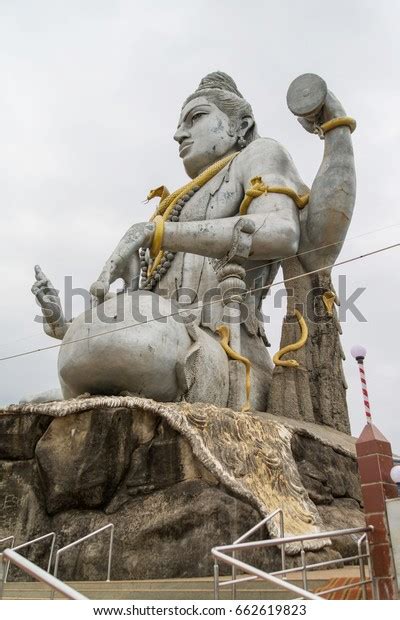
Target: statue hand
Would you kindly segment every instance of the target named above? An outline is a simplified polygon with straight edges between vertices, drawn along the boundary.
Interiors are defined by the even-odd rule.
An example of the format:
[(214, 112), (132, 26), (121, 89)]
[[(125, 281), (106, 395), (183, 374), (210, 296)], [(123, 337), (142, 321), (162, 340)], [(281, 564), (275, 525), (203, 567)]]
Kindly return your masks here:
[(316, 133), (316, 125), (320, 125), (332, 119), (344, 116), (346, 116), (343, 106), (332, 92), (328, 91), (322, 108), (318, 114), (314, 118), (306, 117), (298, 117), (298, 121), (307, 132), (314, 134)]
[(124, 280), (126, 288), (132, 289), (134, 280), (137, 283), (139, 275), (139, 261), (137, 253), (140, 248), (145, 248), (149, 246), (151, 241), (154, 230), (154, 225), (150, 223), (139, 223), (133, 225), (125, 234), (112, 254), (106, 263), (98, 279), (90, 286), (90, 293), (100, 301), (104, 299), (109, 290), (111, 284), (120, 277)]
[(328, 90), (326, 82), (318, 75), (309, 73), (297, 77), (290, 85), (287, 94), (287, 104), (292, 113), (297, 116), (300, 123), (309, 133), (316, 133), (316, 126), (321, 125), (326, 122), (335, 118), (346, 116), (344, 109), (339, 101), (332, 92)]
[[(35, 273), (35, 281), (31, 289), (42, 309), (43, 316), (45, 320), (44, 328), (47, 334), (59, 338), (60, 336), (57, 331), (64, 330), (65, 325), (65, 321), (61, 304), (57, 290), (41, 269), (39, 265), (36, 265), (34, 269)], [(49, 329), (45, 329), (47, 325)]]

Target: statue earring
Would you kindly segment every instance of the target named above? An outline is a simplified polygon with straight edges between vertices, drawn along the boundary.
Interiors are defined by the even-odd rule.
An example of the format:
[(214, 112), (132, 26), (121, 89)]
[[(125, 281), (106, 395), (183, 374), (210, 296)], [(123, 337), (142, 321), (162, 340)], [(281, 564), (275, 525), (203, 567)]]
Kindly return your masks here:
[(239, 136), (238, 141), (238, 145), (240, 149), (244, 149), (246, 146), (246, 141), (244, 137), (243, 136)]

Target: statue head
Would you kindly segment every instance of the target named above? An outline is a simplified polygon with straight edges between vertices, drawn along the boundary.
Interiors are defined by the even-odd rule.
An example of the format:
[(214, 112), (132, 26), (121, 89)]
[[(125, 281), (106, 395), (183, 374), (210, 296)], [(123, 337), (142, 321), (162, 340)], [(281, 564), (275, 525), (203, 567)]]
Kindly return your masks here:
[(251, 106), (242, 96), (232, 78), (222, 72), (213, 72), (202, 79), (196, 91), (187, 98), (183, 105), (177, 129), (174, 138), (179, 144), (179, 152), (184, 164), (185, 170), (192, 179), (199, 174), (211, 164), (229, 154), (242, 149), (258, 136)]

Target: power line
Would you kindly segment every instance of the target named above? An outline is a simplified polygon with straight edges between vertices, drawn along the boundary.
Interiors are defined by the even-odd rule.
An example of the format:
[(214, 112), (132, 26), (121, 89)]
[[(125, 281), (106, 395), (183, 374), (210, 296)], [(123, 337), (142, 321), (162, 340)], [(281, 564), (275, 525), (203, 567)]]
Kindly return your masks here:
[(346, 241), (350, 241), (366, 236), (384, 231), (395, 227), (399, 227), (400, 223), (396, 223), (383, 228), (377, 229), (363, 233), (341, 241), (335, 242), (307, 250), (281, 259), (277, 259), (273, 261), (254, 267), (248, 268), (245, 273), (261, 268), (265, 266), (270, 266), (278, 263), (282, 263), (287, 260), (306, 255), (324, 249), (342, 244)]
[[(113, 329), (108, 331), (77, 339), (66, 343), (62, 343), (32, 350), (17, 354), (0, 358), (0, 362), (25, 356), (44, 351), (62, 347), (88, 340), (102, 336), (147, 324), (182, 314), (182, 313), (187, 312), (188, 308), (182, 308), (170, 314), (154, 318)], [(314, 270), (288, 278), (278, 282), (248, 290), (247, 293), (252, 293), (278, 286), (311, 275), (330, 269), (364, 259), (370, 256), (399, 247), (400, 243), (383, 247), (365, 254), (350, 258), (340, 262), (322, 267), (318, 269)], [(195, 309), (202, 309), (213, 304), (221, 302), (222, 298), (201, 304)]]
[[(344, 243), (343, 241), (340, 241), (307, 250), (293, 255), (272, 261), (246, 269), (246, 273), (266, 267), (269, 267), (275, 264), (280, 263), (293, 258), (302, 256)], [(388, 226), (362, 233), (346, 239), (345, 241), (347, 242), (384, 231), (400, 226), (400, 223), (396, 223)], [(31, 339), (41, 337), (42, 333), (38, 334), (37, 333), (11, 341), (0, 343), (0, 347), (6, 346)]]

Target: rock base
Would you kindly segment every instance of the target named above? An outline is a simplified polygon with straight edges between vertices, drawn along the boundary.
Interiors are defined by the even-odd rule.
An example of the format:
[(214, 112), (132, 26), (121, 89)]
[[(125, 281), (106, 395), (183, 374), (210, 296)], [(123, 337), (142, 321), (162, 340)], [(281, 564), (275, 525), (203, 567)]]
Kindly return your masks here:
[[(57, 549), (108, 523), (114, 523), (115, 533), (112, 579), (158, 579), (208, 576), (212, 574), (211, 547), (230, 543), (277, 506), (264, 506), (266, 501), (261, 488), (257, 499), (257, 485), (245, 481), (252, 468), (258, 469), (257, 460), (242, 457), (250, 462), (238, 465), (236, 451), (243, 443), (243, 437), (228, 436), (232, 451), (217, 447), (222, 438), (215, 437), (215, 452), (220, 459), (221, 475), (215, 462), (202, 457), (208, 450), (203, 433), (204, 447), (195, 446), (201, 435), (190, 440), (148, 406), (142, 409), (112, 408), (103, 407), (52, 418), (45, 414), (2, 411), (0, 417), (0, 538), (15, 534), (17, 544), (50, 531), (57, 532)], [(251, 414), (259, 428), (271, 429), (277, 423), (290, 438), (297, 486), (304, 484), (304, 497), (314, 508), (320, 530), (329, 530), (364, 525), (353, 439), (346, 434), (311, 423), (298, 422), (261, 413)], [(69, 580), (104, 579), (107, 571), (108, 533), (102, 535), (66, 553), (60, 564), (59, 576)], [(355, 540), (343, 538), (332, 540), (332, 546), (309, 552), (310, 560), (335, 559), (355, 551)], [(278, 569), (280, 560), (279, 550), (246, 552), (243, 559), (267, 570)], [(204, 406), (173, 404), (177, 411), (183, 407), (188, 418), (192, 416), (203, 429), (207, 417)], [(48, 543), (33, 547), (26, 556), (46, 567)], [(238, 415), (228, 410), (217, 410), (221, 418)], [(10, 579), (27, 579), (14, 570), (10, 572)], [(295, 564), (299, 557), (291, 554), (288, 563)], [(266, 538), (269, 532), (260, 532)]]

